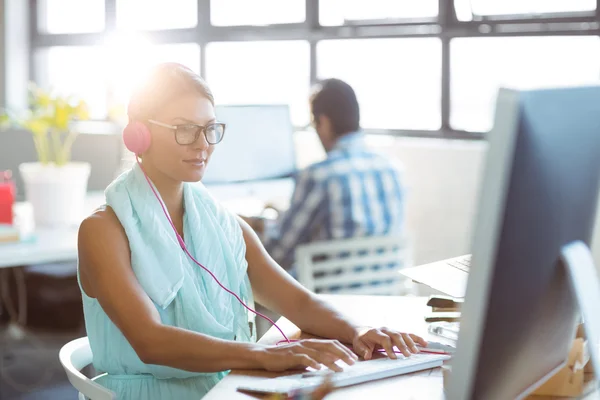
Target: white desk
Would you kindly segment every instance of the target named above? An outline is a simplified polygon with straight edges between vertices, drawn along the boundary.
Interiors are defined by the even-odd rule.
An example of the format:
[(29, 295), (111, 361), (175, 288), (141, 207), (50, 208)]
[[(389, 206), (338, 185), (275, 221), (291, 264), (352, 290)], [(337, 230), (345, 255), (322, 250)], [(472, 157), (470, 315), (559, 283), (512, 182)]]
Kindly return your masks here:
[(0, 246), (0, 268), (12, 267), (26, 265), (50, 263), (75, 260), (77, 257), (77, 228), (56, 230), (44, 229), (36, 230), (36, 238), (33, 242), (2, 244)]
[[(35, 230), (34, 239), (31, 241), (16, 243), (8, 243), (0, 244), (0, 268), (12, 267), (36, 264), (42, 264), (69, 261), (73, 261), (77, 259), (77, 236), (78, 226), (59, 228), (54, 229), (48, 228), (39, 228)], [(84, 213), (81, 217), (82, 220), (96, 208), (103, 204), (105, 195), (101, 192), (90, 192), (87, 197), (84, 208)]]
[[(428, 326), (423, 316), (432, 310), (426, 306), (426, 297), (340, 295), (319, 295), (320, 298), (361, 325), (370, 326), (387, 326), (401, 331), (410, 332), (420, 335), (427, 340), (444, 341), (444, 339), (431, 335), (428, 331)], [(339, 389), (324, 398), (328, 400), (388, 399), (426, 399), (441, 400), (445, 399), (443, 377), (441, 367), (388, 378)], [(216, 385), (203, 399), (208, 400), (249, 400), (266, 398), (237, 391), (237, 387), (262, 379), (285, 375), (288, 373), (275, 373), (257, 370), (234, 370)], [(308, 338), (313, 337), (303, 333), (287, 319), (282, 318), (276, 322), (289, 338)], [(260, 344), (271, 345), (282, 339), (281, 334), (273, 327), (259, 340)], [(581, 398), (587, 400), (600, 400), (600, 393), (594, 389), (593, 383), (588, 382)], [(525, 400), (557, 400), (560, 398), (545, 396), (529, 396)], [(588, 376), (586, 380), (592, 380), (593, 376)]]

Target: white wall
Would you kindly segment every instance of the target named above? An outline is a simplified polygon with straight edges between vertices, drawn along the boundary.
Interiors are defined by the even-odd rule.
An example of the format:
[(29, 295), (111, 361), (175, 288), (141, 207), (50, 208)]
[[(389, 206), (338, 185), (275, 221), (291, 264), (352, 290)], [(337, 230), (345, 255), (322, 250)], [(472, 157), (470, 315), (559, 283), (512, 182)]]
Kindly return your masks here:
[(469, 253), (470, 234), (475, 211), (480, 174), (487, 146), (484, 141), (451, 141), (432, 139), (404, 138), (400, 139), (388, 138), (374, 138), (372, 146), (398, 159), (403, 166), (406, 189), (406, 212), (407, 226), (415, 240), (415, 261), (419, 264)]
[[(404, 138), (374, 138), (371, 142), (372, 146), (400, 160), (404, 166), (408, 188), (407, 209), (407, 225), (416, 237), (415, 261), (420, 264), (468, 253), (481, 177), (488, 145), (483, 141), (470, 141)], [(597, 266), (600, 272), (600, 203), (599, 205), (592, 248)]]

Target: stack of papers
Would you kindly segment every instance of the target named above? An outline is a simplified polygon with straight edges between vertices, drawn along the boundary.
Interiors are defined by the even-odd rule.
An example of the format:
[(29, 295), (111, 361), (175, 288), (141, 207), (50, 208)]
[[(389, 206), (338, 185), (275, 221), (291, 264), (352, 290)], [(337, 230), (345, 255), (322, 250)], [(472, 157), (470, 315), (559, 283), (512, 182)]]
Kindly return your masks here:
[(20, 233), (17, 227), (13, 225), (4, 224), (0, 224), (0, 243), (11, 243), (20, 241)]

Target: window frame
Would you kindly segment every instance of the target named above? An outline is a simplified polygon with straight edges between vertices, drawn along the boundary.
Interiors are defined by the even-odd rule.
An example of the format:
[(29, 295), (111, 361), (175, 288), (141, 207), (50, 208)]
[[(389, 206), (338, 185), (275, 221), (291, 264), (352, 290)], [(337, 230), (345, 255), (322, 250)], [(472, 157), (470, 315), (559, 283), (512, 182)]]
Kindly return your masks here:
[[(416, 38), (427, 37), (438, 37), (442, 42), (441, 100), (441, 127), (437, 130), (365, 129), (366, 133), (398, 136), (476, 140), (485, 139), (486, 132), (470, 132), (453, 129), (450, 125), (450, 42), (453, 38), (468, 37), (525, 36), (555, 36), (600, 35), (600, 0), (596, 0), (596, 12), (583, 12), (535, 15), (511, 15), (476, 17), (470, 21), (459, 21), (456, 15), (454, 0), (439, 0), (438, 17), (415, 20), (374, 20), (356, 21), (340, 26), (320, 26), (319, 21), (319, 0), (306, 0), (306, 20), (301, 23), (277, 24), (266, 26), (212, 26), (210, 20), (210, 0), (198, 0), (198, 25), (192, 28), (142, 32), (148, 39), (157, 44), (196, 43), (200, 46), (201, 75), (206, 73), (206, 47), (210, 42), (284, 40), (308, 40), (310, 47), (310, 81), (306, 85), (314, 85), (317, 81), (316, 45), (320, 40), (336, 39)], [(30, 0), (30, 37), (33, 61), (38, 50), (52, 46), (97, 45), (103, 42), (105, 36), (116, 31), (116, 0), (105, 0), (105, 31), (96, 33), (66, 34), (49, 34), (37, 31), (38, 0)], [(34, 62), (30, 60), (30, 78), (35, 81), (38, 76)]]

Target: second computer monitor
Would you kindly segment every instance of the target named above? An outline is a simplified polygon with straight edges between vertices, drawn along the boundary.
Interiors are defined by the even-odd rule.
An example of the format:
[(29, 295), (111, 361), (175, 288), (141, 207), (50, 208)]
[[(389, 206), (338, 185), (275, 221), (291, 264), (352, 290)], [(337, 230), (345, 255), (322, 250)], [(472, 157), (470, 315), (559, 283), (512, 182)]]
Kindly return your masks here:
[(208, 184), (217, 184), (252, 181), (288, 177), (296, 171), (296, 164), (293, 131), (288, 105), (228, 105), (215, 107), (218, 121), (226, 123), (226, 129), (223, 141), (216, 145), (202, 182)]
[[(522, 398), (565, 362), (574, 337), (579, 308), (571, 287), (568, 270), (560, 262), (566, 245), (577, 242), (590, 246), (598, 198), (600, 175), (600, 86), (519, 91), (502, 89), (499, 93), (494, 127), (489, 134), (489, 147), (472, 247), (472, 261), (461, 318), (457, 351), (452, 362), (452, 372), (446, 392), (448, 400), (484, 399), (489, 400)], [(597, 280), (591, 265), (576, 265), (594, 273), (588, 275)]]

